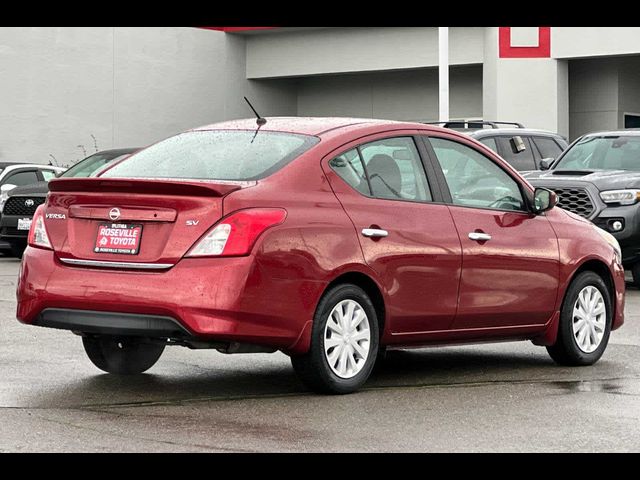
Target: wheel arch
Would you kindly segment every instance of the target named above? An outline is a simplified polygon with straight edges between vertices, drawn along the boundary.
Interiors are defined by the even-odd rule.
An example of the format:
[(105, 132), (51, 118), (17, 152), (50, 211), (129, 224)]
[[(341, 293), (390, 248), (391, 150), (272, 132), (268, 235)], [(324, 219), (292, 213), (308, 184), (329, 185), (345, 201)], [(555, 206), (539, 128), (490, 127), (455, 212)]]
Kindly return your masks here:
[(533, 343), (540, 346), (550, 346), (555, 344), (557, 340), (560, 320), (560, 313), (565, 301), (570, 287), (577, 277), (584, 272), (592, 272), (597, 274), (603, 279), (608, 291), (611, 304), (613, 309), (611, 318), (615, 318), (616, 313), (615, 290), (615, 286), (613, 276), (606, 262), (599, 258), (591, 257), (583, 260), (567, 279), (559, 293), (557, 310), (552, 319), (548, 327), (543, 334), (533, 339)]
[[(612, 305), (615, 309), (615, 288), (614, 279), (610, 269), (606, 263), (603, 260), (595, 258), (586, 259), (575, 271), (574, 271), (566, 285), (563, 297), (563, 302), (564, 302), (568, 288), (581, 273), (589, 271), (598, 274), (603, 280), (607, 288)], [(611, 313), (615, 315), (615, 311)]]
[(322, 295), (323, 296), (331, 289), (336, 286), (342, 284), (353, 284), (363, 289), (374, 305), (378, 319), (379, 333), (381, 338), (383, 337), (386, 324), (386, 305), (383, 293), (381, 288), (375, 280), (368, 275), (364, 273), (356, 271), (349, 271), (341, 274), (328, 284)]

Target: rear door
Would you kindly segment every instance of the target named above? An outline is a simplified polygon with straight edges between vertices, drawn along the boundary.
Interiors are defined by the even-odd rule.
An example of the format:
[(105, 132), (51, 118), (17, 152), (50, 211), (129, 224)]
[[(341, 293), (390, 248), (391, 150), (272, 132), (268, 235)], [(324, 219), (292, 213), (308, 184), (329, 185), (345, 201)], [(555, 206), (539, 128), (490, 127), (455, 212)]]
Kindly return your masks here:
[(519, 326), (542, 325), (549, 321), (554, 311), (559, 281), (559, 250), (556, 236), (547, 218), (528, 213), (523, 192), (517, 180), (496, 161), (477, 150), (473, 145), (455, 137), (433, 135), (429, 139), (435, 163), (448, 191), (450, 209), (462, 243), (463, 263), (458, 310), (455, 329), (474, 329)]
[(379, 135), (345, 146), (324, 160), (323, 167), (334, 191), (354, 224), (366, 261), (377, 273), (387, 294), (388, 329), (397, 336), (450, 329), (455, 316), (461, 265), (461, 246), (451, 215), (446, 205), (436, 203), (440, 195), (435, 183), (428, 181), (415, 138), (409, 132), (394, 134)]

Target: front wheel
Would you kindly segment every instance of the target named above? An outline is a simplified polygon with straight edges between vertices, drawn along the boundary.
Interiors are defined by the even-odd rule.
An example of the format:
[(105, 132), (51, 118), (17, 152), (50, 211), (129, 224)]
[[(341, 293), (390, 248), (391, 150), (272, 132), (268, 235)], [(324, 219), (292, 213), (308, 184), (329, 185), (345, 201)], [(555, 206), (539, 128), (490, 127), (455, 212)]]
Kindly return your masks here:
[(347, 394), (358, 390), (368, 379), (374, 366), (378, 352), (379, 340), (378, 318), (374, 307), (366, 292), (354, 285), (346, 284), (335, 287), (325, 294), (318, 306), (314, 319), (310, 351), (304, 355), (292, 357), (292, 365), (299, 377), (306, 386), (319, 393), (338, 394)]
[(102, 336), (88, 336), (83, 338), (84, 349), (92, 363), (101, 370), (111, 374), (122, 375), (135, 375), (143, 373), (155, 365), (164, 351), (165, 346), (160, 344), (147, 343), (142, 339), (129, 337), (121, 338)]
[(607, 347), (610, 336), (613, 310), (609, 291), (601, 277), (593, 272), (584, 272), (577, 277), (569, 287), (562, 307), (557, 341), (555, 345), (547, 348), (550, 355), (557, 364), (569, 366), (586, 366), (595, 364), (602, 356)]

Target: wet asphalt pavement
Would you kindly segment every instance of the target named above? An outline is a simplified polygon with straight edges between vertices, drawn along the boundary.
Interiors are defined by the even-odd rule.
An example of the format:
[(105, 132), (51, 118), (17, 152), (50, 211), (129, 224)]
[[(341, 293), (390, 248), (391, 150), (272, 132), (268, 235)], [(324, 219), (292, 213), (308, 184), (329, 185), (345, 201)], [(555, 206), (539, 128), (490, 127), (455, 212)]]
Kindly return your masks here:
[(326, 397), (307, 394), (294, 375), (288, 358), (281, 354), (226, 356), (215, 352), (170, 348), (146, 376), (122, 379), (102, 374), (86, 359), (80, 339), (66, 332), (22, 326), (15, 319), (15, 279), (19, 264), (17, 260), (0, 257), (0, 452), (308, 452), (346, 451), (351, 452), (485, 452), (489, 451), (598, 452), (640, 451), (640, 291), (628, 290), (626, 325), (614, 334), (604, 359), (594, 367), (575, 369), (555, 367), (544, 349), (525, 343), (518, 343), (394, 352), (361, 393), (342, 397)]

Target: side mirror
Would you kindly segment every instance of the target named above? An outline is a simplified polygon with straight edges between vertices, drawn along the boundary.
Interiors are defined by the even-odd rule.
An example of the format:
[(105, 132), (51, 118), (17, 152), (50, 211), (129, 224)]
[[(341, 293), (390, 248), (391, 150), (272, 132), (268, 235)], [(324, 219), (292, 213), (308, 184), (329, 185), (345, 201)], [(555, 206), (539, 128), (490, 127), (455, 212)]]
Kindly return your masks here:
[(538, 215), (550, 210), (554, 208), (558, 203), (559, 199), (556, 193), (550, 190), (543, 188), (536, 188), (534, 193), (533, 208), (533, 213)]
[(555, 161), (555, 159), (553, 158), (545, 158), (540, 161), (540, 170), (545, 171), (549, 170)]
[(1, 186), (0, 187), (0, 194), (7, 194), (18, 186), (14, 185), (15, 184), (5, 184)]
[(526, 146), (523, 140), (520, 136), (515, 136), (510, 139), (510, 143), (514, 154), (519, 154), (525, 151), (526, 151)]

